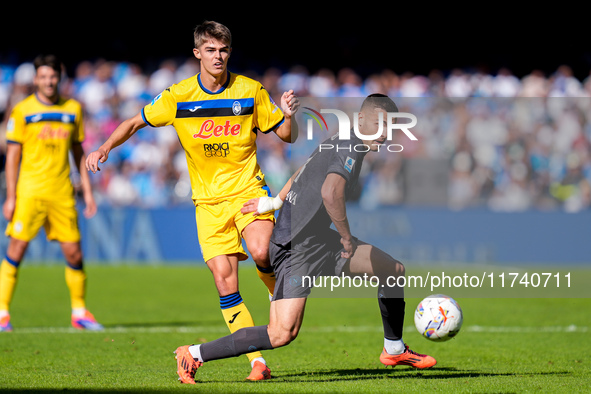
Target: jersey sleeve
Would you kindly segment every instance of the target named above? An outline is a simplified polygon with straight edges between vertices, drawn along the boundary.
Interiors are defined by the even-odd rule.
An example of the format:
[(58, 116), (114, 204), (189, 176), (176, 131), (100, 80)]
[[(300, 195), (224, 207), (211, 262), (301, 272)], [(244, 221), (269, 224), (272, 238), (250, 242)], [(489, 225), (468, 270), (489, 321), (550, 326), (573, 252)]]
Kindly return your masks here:
[(6, 141), (9, 143), (16, 143), (23, 144), (25, 137), (24, 133), (25, 131), (25, 120), (23, 116), (20, 111), (17, 105), (12, 111), (7, 124), (6, 135)]
[(141, 112), (142, 117), (145, 123), (153, 127), (158, 127), (171, 125), (176, 117), (177, 105), (176, 101), (169, 89), (167, 89), (153, 99), (151, 103), (146, 105)]
[(284, 120), (284, 115), (282, 111), (275, 103), (267, 91), (262, 85), (256, 94), (255, 99), (255, 111), (254, 126), (263, 133), (267, 133), (274, 130), (282, 124)]
[(356, 167), (361, 165), (363, 160), (363, 154), (353, 150), (352, 149), (350, 153), (348, 150), (338, 150), (334, 152), (333, 157), (328, 166), (326, 174), (335, 173), (342, 176), (347, 182), (351, 181), (353, 177), (356, 173)]

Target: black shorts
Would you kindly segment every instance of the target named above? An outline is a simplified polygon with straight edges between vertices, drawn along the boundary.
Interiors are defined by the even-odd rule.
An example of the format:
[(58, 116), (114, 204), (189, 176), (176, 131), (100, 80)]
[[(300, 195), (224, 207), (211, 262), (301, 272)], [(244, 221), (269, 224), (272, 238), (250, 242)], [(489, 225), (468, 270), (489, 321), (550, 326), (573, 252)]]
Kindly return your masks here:
[(311, 235), (293, 242), (289, 245), (285, 246), (270, 243), (269, 254), (276, 278), (276, 283), (272, 300), (291, 298), (305, 298), (310, 294), (313, 281), (317, 276), (340, 276), (349, 260), (341, 257), (341, 253), (344, 249), (340, 241), (341, 237), (339, 233), (331, 229), (319, 234)]

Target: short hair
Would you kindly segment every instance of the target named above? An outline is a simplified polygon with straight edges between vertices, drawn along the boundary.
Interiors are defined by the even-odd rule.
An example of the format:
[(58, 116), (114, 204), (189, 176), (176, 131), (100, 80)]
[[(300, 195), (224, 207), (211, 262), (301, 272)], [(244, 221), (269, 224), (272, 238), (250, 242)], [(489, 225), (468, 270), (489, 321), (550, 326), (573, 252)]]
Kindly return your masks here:
[(56, 55), (50, 54), (48, 55), (40, 55), (35, 58), (33, 63), (36, 71), (43, 66), (47, 66), (51, 68), (56, 71), (61, 76), (62, 68), (62, 64), (59, 58)]
[(224, 25), (220, 23), (213, 21), (204, 21), (203, 23), (197, 26), (194, 31), (194, 42), (195, 48), (199, 48), (205, 42), (209, 39), (213, 38), (218, 40), (228, 45), (228, 47), (231, 47), (232, 39), (231, 33), (229, 29)]
[(377, 109), (382, 109), (387, 112), (398, 112), (398, 108), (392, 99), (386, 95), (378, 93), (374, 93), (367, 96), (363, 102), (361, 108), (361, 112), (369, 108), (374, 109), (379, 108)]

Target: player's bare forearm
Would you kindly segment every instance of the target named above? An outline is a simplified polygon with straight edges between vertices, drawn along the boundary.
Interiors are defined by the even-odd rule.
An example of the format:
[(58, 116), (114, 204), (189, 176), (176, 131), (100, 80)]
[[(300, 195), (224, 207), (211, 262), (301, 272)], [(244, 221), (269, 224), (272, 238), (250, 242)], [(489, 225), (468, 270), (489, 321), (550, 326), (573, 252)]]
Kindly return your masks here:
[(298, 125), (294, 117), (295, 114), (299, 108), (299, 99), (295, 94), (293, 90), (288, 90), (290, 91), (284, 92), (281, 98), (281, 108), (284, 114), (284, 122), (274, 132), (285, 142), (292, 143), (297, 140), (299, 132)]
[(346, 212), (346, 207), (345, 188), (346, 182), (344, 178), (336, 174), (332, 173), (327, 175), (327, 176), (321, 190), (322, 197), (325, 208), (335, 227), (341, 236), (342, 239), (349, 240), (352, 238)]
[(11, 221), (13, 216), (16, 204), (16, 188), (22, 148), (21, 144), (9, 143), (7, 149), (5, 163), (6, 200), (5, 201), (2, 208), (4, 217), (7, 221)]
[(81, 143), (77, 143), (72, 145), (72, 151), (75, 162), (81, 178), (81, 184), (82, 190), (84, 195), (92, 195), (92, 189), (89, 176), (86, 171), (84, 171), (86, 156)]
[(135, 133), (146, 125), (142, 118), (140, 114), (139, 114), (134, 117), (124, 121), (115, 129), (111, 135), (107, 140), (101, 147), (108, 153), (113, 149), (118, 146), (122, 144), (134, 135)]
[(346, 203), (345, 190), (346, 182), (344, 178), (334, 173), (329, 173), (323, 184), (321, 192), (325, 208), (335, 227), (341, 237), (341, 243), (343, 246), (341, 253), (341, 258), (351, 258), (354, 254), (358, 245), (351, 234), (346, 212)]
[(299, 130), (297, 122), (292, 118), (286, 117), (284, 121), (281, 126), (277, 128), (276, 133), (279, 138), (285, 142), (290, 143), (294, 143), (297, 139), (299, 134)]
[(88, 171), (92, 171), (94, 173), (100, 170), (98, 163), (103, 163), (106, 161), (111, 150), (122, 144), (134, 135), (137, 131), (146, 126), (146, 124), (140, 114), (135, 116), (124, 121), (115, 129), (106, 142), (101, 145), (96, 151), (90, 153), (86, 159), (86, 167)]
[(82, 146), (79, 142), (72, 145), (72, 153), (78, 170), (80, 174), (81, 187), (86, 207), (85, 208), (84, 213), (85, 217), (89, 218), (95, 215), (97, 209), (93, 194), (92, 193), (92, 188), (88, 172), (84, 170), (86, 160), (86, 156)]
[[(241, 209), (242, 214), (252, 213), (256, 216), (263, 213), (273, 211), (280, 209), (284, 202), (291, 187), (292, 183), (294, 179), (297, 175), (301, 169), (298, 169), (288, 180), (281, 190), (275, 198), (269, 197), (265, 197), (255, 198), (251, 199), (245, 203)], [(278, 199), (281, 201), (276, 201)]]
[(7, 149), (5, 163), (5, 173), (6, 191), (6, 195), (7, 199), (14, 199), (16, 196), (16, 188), (18, 176), (18, 172), (20, 163), (20, 159), (22, 150), (22, 146), (17, 143), (7, 143)]
[(81, 144), (82, 143), (73, 143), (71, 148), (73, 157), (74, 157), (74, 161), (79, 172), (82, 173), (84, 164), (85, 156), (83, 148)]
[(297, 176), (301, 170), (301, 166), (288, 180), (278, 194), (278, 197), (284, 202), (287, 196), (287, 195), (291, 188), (293, 181)]

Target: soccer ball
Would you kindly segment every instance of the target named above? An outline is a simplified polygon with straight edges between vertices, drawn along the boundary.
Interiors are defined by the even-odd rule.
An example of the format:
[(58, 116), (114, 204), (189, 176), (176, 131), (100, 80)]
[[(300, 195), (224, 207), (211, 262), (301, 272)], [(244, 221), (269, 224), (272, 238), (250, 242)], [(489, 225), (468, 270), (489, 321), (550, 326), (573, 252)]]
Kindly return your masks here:
[(415, 326), (420, 334), (429, 340), (443, 342), (455, 337), (459, 332), (463, 322), (463, 314), (461, 308), (455, 300), (448, 296), (440, 294), (435, 294), (427, 297), (420, 302), (417, 307), (414, 316)]

